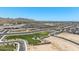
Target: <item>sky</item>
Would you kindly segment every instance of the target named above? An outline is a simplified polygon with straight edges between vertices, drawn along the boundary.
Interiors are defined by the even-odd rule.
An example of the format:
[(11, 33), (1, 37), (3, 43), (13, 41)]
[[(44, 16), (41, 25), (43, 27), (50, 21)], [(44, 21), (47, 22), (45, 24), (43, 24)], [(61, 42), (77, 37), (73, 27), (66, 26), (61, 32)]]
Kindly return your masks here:
[(4, 17), (5, 18), (10, 17), (11, 18), (15, 18), (19, 17), (26, 18), (34, 19), (38, 21), (79, 21), (79, 7), (0, 7), (0, 17)]

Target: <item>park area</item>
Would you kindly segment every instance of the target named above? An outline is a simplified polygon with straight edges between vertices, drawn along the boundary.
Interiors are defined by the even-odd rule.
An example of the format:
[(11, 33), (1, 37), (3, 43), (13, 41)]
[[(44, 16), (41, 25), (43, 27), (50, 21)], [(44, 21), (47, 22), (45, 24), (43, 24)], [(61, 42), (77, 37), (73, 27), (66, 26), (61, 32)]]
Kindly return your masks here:
[(41, 40), (46, 37), (48, 37), (48, 34), (50, 33), (46, 32), (38, 32), (40, 33), (36, 33), (27, 35), (16, 35), (10, 36), (6, 36), (5, 39), (10, 40), (15, 40), (22, 39), (28, 41), (28, 44), (32, 45), (36, 45), (41, 44)]

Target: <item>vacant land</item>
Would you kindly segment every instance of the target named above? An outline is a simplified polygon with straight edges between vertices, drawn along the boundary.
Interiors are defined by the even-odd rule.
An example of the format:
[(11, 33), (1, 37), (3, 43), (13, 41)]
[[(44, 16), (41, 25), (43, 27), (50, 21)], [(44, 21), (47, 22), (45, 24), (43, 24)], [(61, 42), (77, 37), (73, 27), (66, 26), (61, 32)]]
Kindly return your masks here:
[(79, 43), (79, 35), (75, 34), (73, 34), (64, 32), (58, 35), (57, 36), (65, 38), (69, 40), (71, 40), (75, 42)]
[(48, 36), (48, 32), (38, 32), (40, 33), (36, 33), (28, 35), (20, 35), (8, 36), (5, 38), (8, 40), (14, 39), (14, 40), (18, 39), (22, 39), (27, 40), (30, 45), (36, 45), (41, 44), (42, 37), (43, 38)]
[(28, 47), (28, 51), (79, 51), (79, 46), (71, 42), (67, 41), (63, 39), (52, 36), (51, 36), (47, 38), (45, 38), (43, 39), (51, 42), (50, 44), (38, 45), (34, 46), (30, 46)]
[(45, 44), (43, 45), (31, 46), (28, 47), (28, 51), (57, 51), (60, 50), (56, 48), (56, 47), (51, 44)]
[(1, 45), (0, 47), (0, 51), (13, 51), (17, 48), (15, 46), (11, 45)]
[(63, 51), (79, 51), (79, 46), (71, 42), (67, 41), (63, 39), (52, 36), (50, 38), (49, 36), (46, 40), (50, 41), (53, 46), (55, 46), (58, 50)]

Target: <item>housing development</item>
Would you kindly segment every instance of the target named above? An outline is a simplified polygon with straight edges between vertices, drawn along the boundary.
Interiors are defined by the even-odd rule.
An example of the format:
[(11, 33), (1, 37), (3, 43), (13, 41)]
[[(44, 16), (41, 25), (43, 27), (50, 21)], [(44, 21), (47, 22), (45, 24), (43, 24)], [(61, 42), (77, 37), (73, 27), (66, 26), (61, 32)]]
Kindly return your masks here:
[(79, 51), (79, 22), (63, 21), (57, 21), (59, 22), (54, 21), (50, 22), (46, 21), (35, 21), (30, 19), (18, 18), (14, 19), (10, 18), (0, 18), (0, 51)]

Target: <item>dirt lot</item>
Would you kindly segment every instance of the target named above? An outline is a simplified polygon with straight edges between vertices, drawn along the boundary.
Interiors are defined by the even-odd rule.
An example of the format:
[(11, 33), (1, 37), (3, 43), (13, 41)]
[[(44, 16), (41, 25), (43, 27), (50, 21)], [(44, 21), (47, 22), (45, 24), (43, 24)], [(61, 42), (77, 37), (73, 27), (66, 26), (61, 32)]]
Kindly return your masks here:
[(28, 50), (31, 51), (58, 51), (58, 49), (54, 46), (51, 44), (44, 44), (46, 45), (41, 45), (33, 46), (29, 46)]
[(79, 43), (79, 35), (69, 33), (63, 32), (65, 33), (62, 33), (58, 35), (57, 36), (65, 38), (76, 42)]
[[(65, 40), (60, 38), (54, 37), (54, 36), (50, 36), (50, 37), (44, 39), (47, 40), (51, 42), (51, 44), (45, 44), (45, 45), (29, 46), (29, 48), (28, 48), (29, 51), (79, 51), (79, 46), (71, 42)], [(74, 37), (75, 38), (76, 37), (76, 40), (78, 37), (76, 37), (77, 35), (74, 36), (72, 33), (73, 37), (71, 36), (73, 38)], [(64, 36), (62, 33), (61, 37), (62, 35)], [(65, 36), (68, 37), (68, 36)], [(68, 35), (68, 34), (67, 35)], [(70, 35), (70, 34), (69, 34)]]

